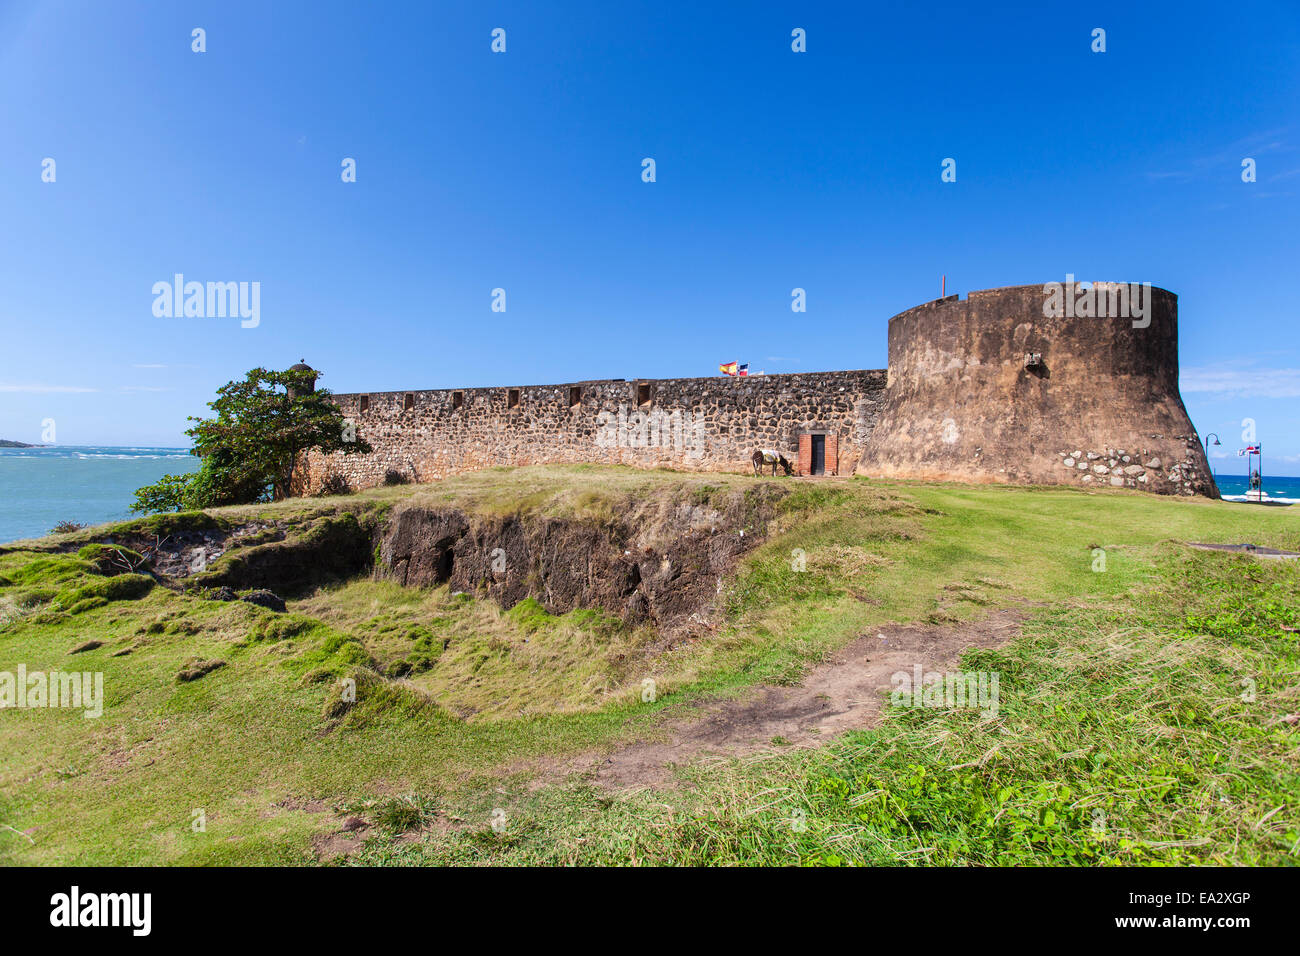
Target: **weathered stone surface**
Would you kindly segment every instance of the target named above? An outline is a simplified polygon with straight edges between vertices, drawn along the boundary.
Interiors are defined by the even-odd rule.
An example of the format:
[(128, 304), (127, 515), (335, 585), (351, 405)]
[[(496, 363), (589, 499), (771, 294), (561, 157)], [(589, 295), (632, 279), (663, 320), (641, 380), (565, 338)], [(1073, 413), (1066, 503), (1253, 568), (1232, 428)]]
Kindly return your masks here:
[(1177, 297), (1163, 289), (1150, 289), (1145, 320), (1044, 315), (1045, 289), (1037, 285), (986, 290), (937, 300), (896, 315), (889, 323), (889, 370), (655, 380), (604, 380), (555, 385), (335, 395), (335, 399), (375, 452), (367, 455), (308, 455), (295, 486), (298, 492), (316, 492), (331, 478), (359, 489), (382, 483), (389, 474), (406, 480), (427, 481), (493, 466), (593, 462), (699, 471), (749, 471), (755, 449), (775, 448), (806, 474), (812, 434), (825, 434), (826, 473), (1010, 483), (1081, 484), (1106, 475), (1108, 483), (1169, 494), (1218, 496), (1205, 455), (1178, 393)]
[[(1204, 452), (1178, 393), (1177, 296), (1152, 287), (1144, 327), (1135, 327), (1133, 318), (1045, 316), (1045, 287), (1036, 285), (987, 290), (933, 301), (896, 315), (889, 323), (889, 382), (879, 420), (858, 466), (859, 474), (1012, 483), (1085, 483), (1090, 475), (1057, 467), (1059, 454), (1091, 464), (1094, 474), (1111, 476), (1108, 483), (1172, 494), (1218, 496)], [(1042, 364), (1028, 370), (1020, 360), (1026, 352), (1040, 354)], [(1127, 472), (1125, 458), (1149, 462), (1140, 472)], [(1162, 463), (1177, 462), (1165, 472)]]
[(548, 463), (607, 463), (697, 471), (749, 471), (754, 450), (772, 447), (796, 463), (799, 434), (821, 432), (827, 434), (827, 473), (851, 474), (875, 426), (887, 379), (883, 369), (726, 378), (722, 377), (658, 380), (608, 380), (556, 385), (334, 395), (335, 400), (375, 451), (370, 455), (310, 454), (298, 490), (316, 491), (332, 474), (342, 475), (356, 489), (382, 484), (389, 469), (420, 482), (494, 466)]

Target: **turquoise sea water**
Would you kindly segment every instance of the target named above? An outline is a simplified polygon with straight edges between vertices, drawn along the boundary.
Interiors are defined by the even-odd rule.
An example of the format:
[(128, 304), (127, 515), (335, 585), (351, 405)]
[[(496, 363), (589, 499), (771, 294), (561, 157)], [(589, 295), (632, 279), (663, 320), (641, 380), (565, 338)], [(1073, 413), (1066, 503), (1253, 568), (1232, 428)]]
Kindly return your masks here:
[[(1274, 499), (1296, 501), (1300, 501), (1300, 478), (1283, 476), (1273, 477), (1265, 474), (1262, 479), (1261, 486), (1266, 495)], [(1242, 474), (1232, 474), (1216, 473), (1215, 479), (1221, 494), (1225, 496), (1244, 495), (1248, 490), (1248, 480), (1243, 470)]]
[(46, 448), (0, 449), (0, 542), (44, 535), (63, 519), (89, 525), (128, 517), (134, 490), (167, 474), (189, 473), (197, 470), (199, 461), (182, 448), (94, 447), (59, 446)]
[[(194, 472), (199, 462), (183, 448), (88, 447), (61, 446), (48, 448), (12, 449), (0, 448), (0, 542), (43, 535), (62, 519), (91, 524), (127, 518), (135, 489), (158, 480), (162, 475)], [(1264, 491), (1274, 499), (1300, 501), (1300, 477), (1266, 477), (1262, 480)], [(1217, 473), (1216, 479), (1222, 495), (1243, 495), (1247, 489), (1246, 476)]]

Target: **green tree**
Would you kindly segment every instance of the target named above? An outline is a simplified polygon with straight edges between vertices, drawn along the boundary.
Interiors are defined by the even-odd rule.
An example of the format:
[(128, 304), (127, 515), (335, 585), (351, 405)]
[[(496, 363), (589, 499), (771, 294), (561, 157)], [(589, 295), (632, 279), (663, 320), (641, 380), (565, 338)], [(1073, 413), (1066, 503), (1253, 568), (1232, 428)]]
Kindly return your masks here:
[(371, 446), (359, 439), (326, 390), (312, 390), (316, 372), (309, 370), (276, 371), (259, 368), (249, 371), (244, 380), (227, 382), (208, 406), (217, 414), (211, 418), (188, 418), (196, 424), (185, 432), (193, 441), (192, 453), (203, 459), (199, 471), (190, 476), (166, 476), (157, 483), (137, 490), (132, 511), (146, 513), (167, 510), (184, 510), (279, 499), (289, 496), (301, 454), (310, 449), (349, 454), (371, 452)]
[(135, 490), (136, 501), (131, 505), (131, 511), (146, 514), (161, 512), (185, 510), (186, 496), (194, 475), (169, 475), (164, 476), (156, 483)]

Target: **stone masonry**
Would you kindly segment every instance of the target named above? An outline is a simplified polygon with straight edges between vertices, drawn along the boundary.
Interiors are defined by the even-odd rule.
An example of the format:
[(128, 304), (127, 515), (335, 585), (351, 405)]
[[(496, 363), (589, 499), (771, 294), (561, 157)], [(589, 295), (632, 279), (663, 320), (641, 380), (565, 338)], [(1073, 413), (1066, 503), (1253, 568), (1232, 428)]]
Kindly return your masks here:
[(1177, 296), (1163, 289), (1119, 283), (1070, 282), (991, 289), (933, 300), (889, 320), (889, 369), (737, 377), (590, 381), (553, 385), (342, 394), (333, 397), (374, 452), (366, 455), (308, 455), (295, 490), (312, 493), (339, 477), (358, 490), (394, 479), (424, 482), (488, 467), (554, 463), (607, 463), (700, 472), (750, 470), (755, 449), (779, 450), (796, 473), (1128, 488), (1167, 494), (1219, 496), (1199, 439), (1178, 392)]
[(875, 425), (887, 380), (884, 369), (736, 377), (590, 381), (552, 385), (337, 394), (334, 399), (374, 451), (368, 455), (309, 454), (301, 491), (314, 493), (331, 475), (343, 476), (354, 489), (382, 484), (391, 471), (407, 480), (423, 482), (494, 466), (548, 463), (607, 463), (705, 472), (750, 470), (755, 448), (774, 448), (797, 464), (800, 435), (827, 435), (825, 474), (852, 474)]
[[(1149, 286), (1141, 291), (1143, 317), (1097, 314), (1084, 316), (1049, 314), (1047, 286), (1033, 285), (970, 292), (967, 297), (949, 296), (900, 313), (889, 321), (889, 387), (873, 441), (859, 461), (859, 472), (870, 475), (963, 481), (1124, 487), (1166, 494), (1219, 496), (1199, 438), (1184, 408), (1178, 389), (1177, 297), (1166, 290)], [(1119, 283), (1093, 283), (1108, 295)], [(1081, 285), (1070, 290), (1073, 296), (1084, 296)]]

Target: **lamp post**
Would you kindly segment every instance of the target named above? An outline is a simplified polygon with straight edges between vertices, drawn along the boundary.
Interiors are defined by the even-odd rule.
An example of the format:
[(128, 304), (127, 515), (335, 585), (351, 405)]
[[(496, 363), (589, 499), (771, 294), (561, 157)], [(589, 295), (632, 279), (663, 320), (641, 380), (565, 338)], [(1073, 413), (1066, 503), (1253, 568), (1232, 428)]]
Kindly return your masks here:
[(1217, 476), (1215, 475), (1213, 467), (1209, 460), (1209, 454), (1208, 450), (1210, 437), (1214, 439), (1214, 444), (1218, 447), (1221, 443), (1216, 433), (1208, 433), (1205, 439), (1205, 450), (1207, 461), (1211, 466), (1212, 477), (1217, 481)]

